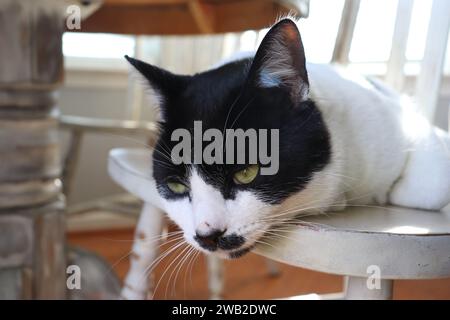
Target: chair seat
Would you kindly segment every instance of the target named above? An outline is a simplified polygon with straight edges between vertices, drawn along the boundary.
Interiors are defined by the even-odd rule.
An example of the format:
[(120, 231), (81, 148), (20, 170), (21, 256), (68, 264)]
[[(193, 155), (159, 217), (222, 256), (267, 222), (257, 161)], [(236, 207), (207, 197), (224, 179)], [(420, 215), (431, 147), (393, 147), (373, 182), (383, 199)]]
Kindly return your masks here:
[[(380, 267), (382, 279), (427, 279), (445, 277), (450, 277), (450, 208), (437, 212), (425, 211), (396, 207), (360, 206), (362, 207), (350, 207), (341, 212), (304, 218), (281, 234), (277, 240), (271, 239), (269, 245), (258, 245), (255, 252), (268, 257), (292, 265), (329, 273), (361, 277), (371, 276), (367, 268), (373, 265)], [(151, 151), (147, 149), (113, 149), (109, 156), (108, 167), (111, 177), (126, 190), (147, 202), (160, 208), (160, 203), (151, 169)]]
[(426, 279), (446, 277), (450, 277), (450, 212), (449, 207), (440, 212), (425, 211), (396, 207), (385, 207), (365, 206), (363, 207), (350, 207), (341, 212), (332, 213), (325, 215), (304, 218), (295, 226), (291, 227), (275, 241), (271, 241), (270, 245), (260, 246), (256, 249), (257, 253), (282, 262), (292, 265), (329, 273), (361, 277), (369, 277), (374, 270), (367, 267), (375, 265), (380, 269), (382, 279)]
[(152, 159), (152, 152), (148, 149), (133, 149), (129, 148), (125, 149), (117, 148), (110, 151), (108, 159), (108, 170), (109, 174), (114, 181), (132, 194), (147, 202), (154, 204), (155, 206), (159, 206), (159, 200), (155, 183), (152, 176), (152, 167), (151, 163)]

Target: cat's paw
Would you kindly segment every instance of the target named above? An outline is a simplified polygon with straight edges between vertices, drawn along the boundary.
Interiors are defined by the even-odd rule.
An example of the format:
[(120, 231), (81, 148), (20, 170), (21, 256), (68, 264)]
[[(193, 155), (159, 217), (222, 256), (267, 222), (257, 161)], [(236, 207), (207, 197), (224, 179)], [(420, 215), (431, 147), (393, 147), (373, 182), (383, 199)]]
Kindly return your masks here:
[(423, 140), (416, 144), (414, 150), (410, 151), (410, 155), (405, 169), (402, 176), (394, 186), (390, 194), (390, 200), (391, 204), (428, 210), (439, 210), (450, 203), (450, 138), (448, 134), (440, 130), (435, 129), (428, 138)]

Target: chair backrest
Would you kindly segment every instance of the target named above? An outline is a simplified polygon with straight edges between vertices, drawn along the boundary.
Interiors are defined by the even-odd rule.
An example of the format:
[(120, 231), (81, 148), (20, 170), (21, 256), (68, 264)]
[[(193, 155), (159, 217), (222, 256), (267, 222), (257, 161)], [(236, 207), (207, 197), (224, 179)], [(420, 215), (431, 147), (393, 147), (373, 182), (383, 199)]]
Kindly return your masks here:
[(417, 80), (416, 93), (415, 95), (420, 108), (429, 119), (433, 119), (435, 112), (439, 96), (443, 71), (445, 60), (450, 23), (450, 1), (446, 0), (433, 0), (433, 4), (430, 19), (424, 55), (421, 65), (421, 70)]
[(332, 57), (332, 63), (338, 63), (342, 65), (348, 64), (349, 60), (349, 55), (352, 43), (354, 31), (359, 11), (360, 5), (360, 0), (345, 0), (340, 22), (336, 38), (335, 45)]
[[(416, 87), (414, 95), (420, 109), (428, 119), (432, 120), (434, 116), (439, 95), (449, 32), (450, 20), (450, 1), (446, 0), (433, 0), (426, 41), (425, 49), (423, 58), (421, 62), (420, 72), (417, 78)], [(398, 4), (395, 25), (392, 40), (392, 46), (385, 79), (387, 83), (400, 92), (404, 90), (404, 80), (405, 76), (404, 69), (406, 62), (406, 52), (409, 35), (410, 36), (412, 12), (416, 0), (398, 0)], [(358, 16), (359, 9), (361, 0), (345, 0), (345, 4), (343, 10), (335, 46), (332, 62), (343, 64), (347, 64), (349, 60), (349, 54), (351, 47), (353, 34)]]

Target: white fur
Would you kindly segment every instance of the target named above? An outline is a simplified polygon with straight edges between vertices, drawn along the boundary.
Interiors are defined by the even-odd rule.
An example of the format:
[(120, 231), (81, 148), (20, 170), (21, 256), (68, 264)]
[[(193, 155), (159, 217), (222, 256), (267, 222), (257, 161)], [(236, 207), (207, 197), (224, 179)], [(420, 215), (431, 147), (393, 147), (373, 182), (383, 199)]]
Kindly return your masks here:
[(225, 200), (219, 190), (217, 190), (212, 186), (206, 183), (198, 173), (194, 169), (190, 178), (190, 182), (192, 201), (192, 206), (195, 213), (194, 216), (194, 223), (195, 231), (200, 234), (208, 234), (213, 230), (224, 230), (228, 228), (226, 219), (227, 215), (225, 204)]
[[(272, 224), (266, 219), (285, 219), (302, 212), (312, 214), (343, 209), (348, 204), (393, 204), (418, 208), (438, 210), (450, 202), (450, 139), (448, 134), (433, 128), (430, 124), (414, 112), (414, 108), (409, 104), (378, 83), (330, 66), (307, 64), (310, 86), (309, 95), (316, 103), (330, 132), (332, 148), (332, 161), (320, 172), (315, 173), (305, 189), (287, 199), (280, 205), (267, 205), (250, 192), (239, 192), (234, 200), (225, 200), (218, 190), (204, 182), (201, 176), (194, 170), (190, 176), (191, 200), (185, 199), (173, 201), (162, 200), (167, 213), (183, 230), (187, 241), (203, 252), (194, 239), (195, 232), (206, 233), (212, 229), (227, 230), (226, 234), (238, 233), (247, 239), (244, 247), (254, 245)], [(216, 254), (227, 258), (226, 252), (218, 250)]]
[(195, 231), (201, 234), (207, 234), (213, 229), (226, 230), (225, 235), (236, 233), (242, 235), (249, 236), (249, 231), (254, 231), (254, 213), (258, 212), (263, 216), (267, 206), (250, 192), (239, 192), (234, 200), (225, 200), (220, 192), (210, 185), (204, 182), (201, 176), (194, 169), (190, 179), (190, 184), (192, 191), (192, 206), (195, 213), (194, 221)]
[(308, 89), (307, 85), (303, 83), (301, 78), (299, 78), (297, 70), (295, 70), (293, 66), (292, 55), (286, 52), (286, 40), (281, 36), (274, 36), (271, 40), (270, 45), (271, 49), (269, 54), (263, 58), (261, 68), (259, 71), (259, 86), (268, 88), (280, 86), (280, 84), (284, 84), (290, 87), (294, 96), (299, 97), (302, 101), (307, 97)]
[[(225, 235), (234, 234), (238, 234), (244, 236), (248, 241), (241, 249), (253, 245), (256, 240), (266, 231), (267, 226), (254, 219), (257, 213), (260, 220), (266, 213), (270, 213), (271, 208), (255, 197), (255, 195), (249, 192), (240, 192), (234, 200), (225, 200), (219, 191), (204, 181), (194, 168), (191, 174), (189, 181), (192, 201), (190, 202), (187, 198), (175, 201), (162, 199), (164, 208), (173, 221), (183, 230), (186, 241), (201, 251), (205, 251), (197, 243), (194, 239), (196, 233), (203, 234), (207, 234), (214, 229), (221, 230), (226, 230)], [(227, 258), (227, 254), (219, 249), (215, 254)]]
[(385, 204), (389, 202), (393, 204), (424, 209), (438, 210), (450, 202), (450, 155), (448, 151), (450, 143), (449, 135), (435, 129), (429, 123), (416, 113), (413, 106), (401, 99), (385, 94), (363, 78), (329, 66), (308, 64), (311, 96), (316, 102), (323, 115), (331, 134), (334, 157), (333, 161), (337, 164), (332, 173), (341, 177), (336, 183), (341, 184), (339, 188), (345, 195), (346, 203), (367, 204)]

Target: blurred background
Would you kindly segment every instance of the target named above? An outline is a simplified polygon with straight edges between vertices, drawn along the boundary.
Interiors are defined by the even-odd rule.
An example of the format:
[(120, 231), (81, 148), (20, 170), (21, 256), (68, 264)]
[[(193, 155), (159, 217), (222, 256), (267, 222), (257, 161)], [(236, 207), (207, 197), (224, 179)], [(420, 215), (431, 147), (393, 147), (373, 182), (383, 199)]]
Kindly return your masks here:
[[(140, 83), (131, 76), (124, 55), (132, 56), (176, 73), (191, 74), (205, 70), (238, 52), (255, 50), (273, 22), (289, 13), (297, 18), (308, 61), (312, 63), (333, 63), (384, 81), (400, 92), (418, 100), (419, 111), (440, 128), (448, 131), (450, 98), (450, 59), (449, 40), (450, 2), (445, 0), (0, 0), (0, 299), (52, 299), (56, 298), (91, 299), (117, 298), (130, 264), (135, 227), (142, 207), (142, 201), (118, 186), (132, 170), (112, 180), (108, 171), (109, 151), (115, 148), (147, 148), (154, 143), (154, 112)], [(201, 255), (163, 277), (175, 259), (176, 252), (156, 265), (154, 277), (157, 281), (154, 298), (179, 298), (202, 299), (217, 297), (229, 299), (265, 299), (311, 293), (331, 293), (343, 289), (343, 277), (276, 263), (252, 253), (236, 261), (224, 261), (224, 268), (216, 261), (208, 261)], [(395, 299), (450, 299), (450, 279), (440, 280), (396, 280), (394, 290)], [(82, 266), (82, 290), (67, 290), (67, 265)], [(167, 221), (164, 225), (163, 236), (177, 229)], [(217, 282), (225, 284), (224, 290), (217, 289)], [(212, 280), (208, 289), (208, 274)]]
[[(63, 48), (67, 78), (61, 91), (61, 108), (62, 114), (126, 120), (153, 121), (153, 109), (148, 103), (140, 85), (130, 77), (124, 55), (130, 55), (177, 73), (190, 74), (204, 70), (239, 51), (251, 51), (256, 49), (268, 30), (269, 23), (265, 28), (208, 35), (127, 35), (81, 32), (66, 32), (63, 37)], [(314, 63), (338, 63), (363, 74), (385, 80), (396, 89), (414, 97), (426, 48), (433, 0), (363, 0), (359, 1), (331, 0), (294, 1), (298, 8), (303, 8), (298, 24), (303, 40), (308, 61)], [(276, 296), (286, 296), (313, 291), (322, 293), (341, 290), (342, 278), (283, 265), (280, 278), (267, 278), (267, 272), (259, 266), (264, 263), (264, 259), (255, 255), (251, 255), (242, 261), (225, 263), (225, 298), (270, 298)], [(82, 145), (69, 204), (76, 204), (121, 192), (120, 188), (111, 182), (104, 164), (110, 149), (116, 147), (141, 147), (146, 141), (144, 137), (138, 141), (118, 135), (95, 134), (88, 134)], [(117, 251), (113, 252), (105, 248), (115, 242), (99, 241), (99, 233), (92, 233), (87, 237), (83, 230), (104, 230), (103, 238), (131, 239), (130, 227), (134, 225), (135, 219), (121, 215), (113, 216), (97, 212), (86, 217), (69, 219), (69, 229), (73, 231), (71, 241), (92, 249), (105, 256), (105, 252), (110, 252), (107, 259), (118, 264), (114, 267), (122, 278), (128, 267), (126, 260), (116, 263), (129, 248), (129, 243), (116, 242)], [(195, 285), (172, 284), (164, 278), (155, 297), (164, 298), (168, 295), (162, 288), (172, 285), (177, 289), (168, 296), (174, 298), (204, 298), (208, 296), (205, 264), (201, 257), (187, 277)], [(419, 298), (450, 298), (449, 281), (422, 281), (421, 287), (415, 281), (399, 281), (396, 286), (395, 297), (400, 299)], [(435, 107), (429, 117), (438, 126), (447, 130), (450, 99), (450, 50), (446, 50), (442, 79)], [(156, 270), (156, 278), (162, 274), (166, 267), (165, 261)], [(178, 23), (169, 18), (163, 22), (167, 26)], [(87, 28), (97, 30), (87, 20)]]
[[(151, 120), (153, 116), (152, 109), (148, 104), (139, 84), (130, 79), (124, 55), (136, 56), (148, 62), (167, 69), (175, 73), (190, 74), (204, 70), (236, 52), (255, 50), (267, 31), (264, 29), (214, 35), (178, 36), (141, 36), (93, 33), (85, 33), (65, 32), (63, 39), (63, 48), (66, 72), (66, 79), (61, 92), (61, 109), (63, 114), (118, 119)], [(387, 73), (398, 6), (398, 0), (361, 0), (358, 16), (348, 57), (348, 66), (364, 74), (384, 78)], [(73, 194), (69, 200), (73, 203), (90, 200), (120, 191), (110, 180), (104, 164), (109, 149), (118, 146), (140, 146), (129, 139), (101, 134), (90, 134), (82, 146), (78, 171), (74, 180)], [(308, 61), (316, 63), (329, 63), (332, 57), (345, 0), (310, 0), (309, 17), (300, 19), (298, 24), (304, 43)], [(406, 51), (405, 80), (401, 90), (410, 94), (414, 91), (417, 77), (424, 52), (432, 4), (432, 0), (415, 0), (413, 6)], [(447, 114), (450, 101), (450, 51), (448, 49), (439, 99), (434, 118), (435, 124), (447, 130), (448, 120)], [(168, 25), (176, 22), (167, 20)]]

